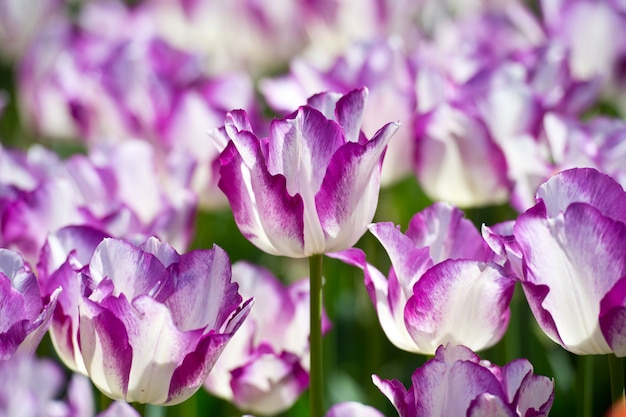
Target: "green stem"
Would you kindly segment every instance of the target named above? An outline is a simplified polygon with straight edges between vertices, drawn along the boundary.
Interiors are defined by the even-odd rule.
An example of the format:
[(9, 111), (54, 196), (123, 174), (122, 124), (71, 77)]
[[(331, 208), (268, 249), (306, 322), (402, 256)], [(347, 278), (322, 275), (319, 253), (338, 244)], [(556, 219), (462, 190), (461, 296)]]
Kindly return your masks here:
[(165, 407), (150, 404), (146, 404), (145, 408), (145, 412), (143, 415), (146, 417), (165, 417), (166, 415), (166, 411)]
[(322, 369), (323, 365), (322, 356), (322, 302), (322, 265), (323, 255), (313, 255), (309, 258), (310, 276), (310, 386), (309, 390), (310, 402), (310, 417), (322, 417), (323, 399), (323, 373)]
[(609, 366), (610, 379), (611, 391), (611, 395), (612, 403), (615, 404), (620, 400), (624, 401), (624, 377), (623, 362), (622, 358), (618, 358), (613, 354), (608, 354)]
[(593, 398), (594, 376), (594, 363), (595, 355), (585, 355), (583, 356), (579, 356), (579, 361), (582, 361), (582, 370), (580, 370), (577, 376), (579, 385), (581, 392), (579, 398), (583, 405), (579, 407), (580, 415), (582, 417), (593, 417)]

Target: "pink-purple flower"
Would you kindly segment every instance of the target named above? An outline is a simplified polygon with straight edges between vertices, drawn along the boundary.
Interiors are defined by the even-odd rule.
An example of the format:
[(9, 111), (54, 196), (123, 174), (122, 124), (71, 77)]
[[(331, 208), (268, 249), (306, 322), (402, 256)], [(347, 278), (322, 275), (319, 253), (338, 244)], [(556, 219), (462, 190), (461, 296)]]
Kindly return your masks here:
[(362, 88), (343, 95), (324, 93), (311, 98), (308, 105), (301, 107), (289, 117), (272, 121), (267, 138), (256, 137), (244, 110), (229, 112), (221, 137), (228, 142), (220, 157), (221, 169), (219, 186), (228, 198), (237, 224), (243, 235), (259, 248), (271, 254), (298, 258), (346, 249), (352, 246), (364, 233), (376, 210), (380, 181), (380, 169), (386, 146), (397, 127), (394, 123), (385, 124), (370, 140), (359, 131), (368, 89)]
[(57, 287), (51, 290), (47, 297), (41, 297), (39, 284), (35, 275), (19, 253), (0, 247), (0, 303), (2, 309), (0, 313), (0, 360), (5, 360), (17, 354), (30, 354), (34, 353), (45, 334), (48, 330), (61, 288)]
[(517, 359), (501, 367), (482, 360), (473, 352), (464, 346), (442, 345), (437, 350), (434, 358), (428, 361), (420, 368), (416, 369), (411, 378), (412, 385), (407, 389), (398, 380), (384, 380), (374, 374), (373, 381), (396, 408), (400, 417), (410, 417), (479, 416), (483, 417), (508, 416), (547, 416), (554, 400), (554, 381), (544, 376), (534, 375), (532, 363), (525, 359)]
[(243, 303), (236, 284), (231, 281), (230, 263), (225, 252), (218, 247), (208, 250), (199, 250), (180, 255), (169, 245), (152, 238), (138, 246), (122, 240), (105, 238), (99, 242), (97, 233), (90, 229), (76, 227), (62, 230), (49, 241), (44, 252), (40, 274), (45, 282), (60, 283), (73, 295), (60, 301), (52, 328), (53, 340), (61, 358), (73, 369), (86, 372), (98, 389), (111, 398), (134, 402), (161, 404), (177, 404), (189, 398), (204, 382), (219, 355), (247, 315), (251, 306), (250, 300)]
[(556, 174), (539, 188), (535, 205), (517, 218), (514, 228), (514, 237), (522, 257), (523, 267), (522, 286), (530, 306), (540, 326), (550, 338), (571, 352), (578, 354), (600, 354), (615, 353), (619, 358), (626, 355), (626, 268), (626, 191), (611, 177), (591, 168), (575, 168)]
[(366, 262), (362, 252), (354, 250), (335, 255), (349, 263), (364, 269), (366, 287), (377, 312), (380, 323), (390, 341), (401, 349), (417, 353), (434, 354), (438, 346), (446, 343), (463, 344), (474, 350), (480, 350), (494, 345), (504, 335), (509, 321), (509, 305), (513, 292), (514, 282), (495, 261), (496, 257), (470, 221), (464, 218), (461, 211), (445, 203), (437, 203), (412, 217), (407, 232), (403, 233), (391, 223), (376, 223), (370, 226), (370, 230), (387, 251), (392, 265), (387, 278), (377, 269)]
[[(239, 291), (244, 298), (251, 297), (255, 298), (255, 304), (249, 315), (216, 363), (205, 384), (206, 389), (213, 394), (229, 400), (240, 409), (263, 415), (275, 415), (291, 407), (309, 385), (309, 329), (307, 324), (309, 319), (309, 283), (307, 279), (296, 281), (287, 287), (267, 270), (246, 262), (238, 262), (233, 265), (233, 281), (239, 285)], [(323, 322), (323, 331), (328, 331), (329, 324), (326, 318)]]

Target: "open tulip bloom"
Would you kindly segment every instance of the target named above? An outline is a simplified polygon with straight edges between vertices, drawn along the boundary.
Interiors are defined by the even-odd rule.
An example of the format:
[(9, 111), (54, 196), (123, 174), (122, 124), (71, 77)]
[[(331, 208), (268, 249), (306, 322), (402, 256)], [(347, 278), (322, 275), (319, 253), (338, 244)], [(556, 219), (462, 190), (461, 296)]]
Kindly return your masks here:
[[(199, 250), (180, 255), (170, 246), (151, 237), (139, 247), (122, 240), (107, 238), (97, 244), (86, 265), (79, 259), (86, 255), (79, 250), (70, 250), (66, 261), (46, 278), (70, 288), (77, 297), (77, 302), (67, 298), (60, 303), (57, 318), (61, 321), (52, 334), (60, 356), (71, 367), (79, 370), (83, 368), (97, 387), (109, 397), (126, 401), (166, 405), (177, 404), (187, 399), (202, 385), (222, 350), (246, 317), (252, 304), (250, 299), (243, 304), (236, 283), (231, 281), (230, 263), (225, 252), (217, 246), (210, 250)], [(49, 266), (59, 264), (54, 258), (67, 251), (70, 242), (90, 242), (84, 227), (74, 229), (49, 242), (45, 251), (51, 258), (43, 261)], [(67, 353), (64, 348), (74, 349)]]
[(243, 235), (259, 248), (270, 254), (297, 258), (343, 250), (352, 247), (365, 232), (374, 215), (379, 193), (381, 164), (387, 144), (398, 127), (398, 123), (388, 123), (369, 140), (359, 131), (368, 89), (361, 88), (342, 95), (323, 93), (313, 97), (288, 118), (274, 120), (269, 129), (269, 138), (259, 138), (253, 132), (245, 112), (238, 109), (229, 113), (222, 133), (228, 142), (220, 157), (221, 168), (219, 186), (230, 202), (236, 222)]
[(554, 381), (544, 376), (534, 375), (531, 363), (525, 359), (517, 359), (501, 367), (482, 360), (467, 347), (449, 345), (438, 347), (435, 356), (414, 372), (411, 378), (412, 386), (407, 390), (398, 380), (383, 380), (376, 375), (372, 376), (374, 383), (396, 408), (400, 417), (416, 417), (474, 416), (487, 417), (506, 416), (511, 417), (548, 416), (554, 399)]
[(500, 340), (507, 328), (510, 314), (509, 305), (514, 290), (514, 281), (506, 275), (501, 267), (492, 261), (495, 257), (472, 223), (464, 218), (460, 210), (446, 203), (436, 203), (413, 217), (405, 235), (391, 223), (377, 223), (370, 226), (370, 230), (388, 252), (392, 265), (387, 278), (373, 266), (367, 263), (363, 253), (356, 249), (333, 255), (348, 263), (364, 269), (366, 287), (377, 312), (380, 323), (390, 341), (398, 348), (415, 353), (434, 354), (438, 346), (446, 343), (463, 344), (475, 350), (488, 348)]
[(626, 193), (614, 179), (591, 168), (577, 168), (558, 173), (540, 187), (537, 193), (537, 204), (518, 217), (514, 227), (514, 237), (522, 255), (523, 269), (522, 285), (530, 306), (540, 326), (549, 337), (569, 351), (578, 355), (614, 353), (618, 357), (626, 357)]

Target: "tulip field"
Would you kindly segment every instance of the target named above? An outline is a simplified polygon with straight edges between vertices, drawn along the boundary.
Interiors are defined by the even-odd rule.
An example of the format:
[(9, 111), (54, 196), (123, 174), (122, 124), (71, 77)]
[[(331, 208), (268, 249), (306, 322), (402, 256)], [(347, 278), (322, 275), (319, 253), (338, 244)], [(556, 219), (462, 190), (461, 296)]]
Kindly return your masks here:
[(511, 417), (626, 417), (624, 360), (626, 349), (626, 3), (613, 0), (0, 0), (0, 381), (0, 417)]

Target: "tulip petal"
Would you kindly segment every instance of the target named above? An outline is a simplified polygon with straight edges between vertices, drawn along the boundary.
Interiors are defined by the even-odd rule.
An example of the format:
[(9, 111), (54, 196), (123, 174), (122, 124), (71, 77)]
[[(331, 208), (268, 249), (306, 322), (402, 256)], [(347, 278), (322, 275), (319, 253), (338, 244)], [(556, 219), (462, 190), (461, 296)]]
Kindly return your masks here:
[[(611, 349), (602, 336), (598, 320), (601, 300), (619, 279), (626, 274), (626, 248), (623, 244), (626, 239), (626, 227), (623, 223), (603, 216), (599, 210), (585, 203), (571, 203), (566, 211), (553, 219), (545, 220), (545, 205), (540, 203), (518, 218), (514, 229), (516, 238), (521, 248), (526, 266), (526, 282), (535, 286), (546, 285), (549, 289), (543, 300), (537, 299), (535, 294), (526, 293), (530, 306), (536, 314), (546, 309), (558, 325), (560, 340), (548, 335), (575, 354), (610, 354)], [(530, 285), (524, 285), (525, 290)]]
[[(231, 272), (229, 258), (225, 251), (215, 245), (212, 250), (195, 251), (182, 255), (177, 263), (172, 265), (169, 269), (172, 276), (172, 281), (176, 283), (176, 288), (172, 295), (165, 300), (165, 304), (170, 308), (174, 322), (181, 331), (209, 328), (220, 329), (226, 321), (241, 303), (242, 298), (238, 293), (238, 285), (231, 281)], [(196, 279), (201, 275), (203, 279)]]
[(467, 219), (463, 218), (463, 212), (457, 208), (444, 202), (438, 202), (413, 216), (405, 234), (412, 239), (416, 248), (429, 247), (430, 256), (434, 263), (438, 263), (448, 259), (470, 259), (488, 261), (490, 252), (481, 236), (472, 222)]
[(147, 294), (159, 299), (165, 299), (173, 291), (172, 280), (168, 279), (168, 275), (165, 267), (157, 257), (124, 240), (107, 238), (102, 241), (95, 250), (89, 265), (90, 276), (96, 284), (102, 281), (105, 277), (113, 282), (115, 289), (114, 295), (124, 294), (127, 299), (132, 300), (138, 295)]
[(81, 303), (79, 340), (81, 352), (88, 375), (96, 387), (111, 397), (116, 399), (125, 400), (128, 387), (133, 354), (128, 335), (123, 322), (112, 312), (103, 308), (96, 304), (87, 300)]
[(321, 224), (326, 236), (327, 243), (325, 252), (332, 252), (348, 248), (354, 245), (366, 230), (366, 225), (371, 222), (377, 206), (379, 190), (380, 170), (383, 154), (390, 139), (400, 125), (396, 123), (390, 123), (381, 128), (371, 140), (364, 146), (353, 143), (346, 143), (335, 154), (330, 162), (320, 190), (315, 197), (315, 203)]
[(384, 380), (376, 375), (372, 375), (373, 382), (379, 389), (389, 400), (398, 412), (399, 416), (404, 416), (408, 415), (408, 410), (414, 407), (414, 403), (407, 404), (407, 397), (410, 395), (402, 383), (396, 380)]
[(344, 141), (341, 130), (335, 121), (326, 119), (320, 112), (313, 108), (306, 106), (300, 108), (293, 119), (276, 120), (272, 123), (269, 144), (267, 166), (268, 172), (274, 175), (281, 174), (286, 178), (287, 191), (291, 196), (300, 195), (304, 204), (304, 237), (306, 254), (321, 253), (325, 252), (325, 238), (315, 205), (315, 193), (320, 189), (327, 168), (336, 151), (343, 145)]
[(419, 278), (423, 275), (425, 271), (433, 265), (428, 248), (420, 247), (416, 247), (413, 241), (390, 222), (372, 224), (369, 227), (370, 231), (380, 242), (387, 252), (391, 261), (395, 273), (402, 278), (403, 286), (406, 290), (410, 291)]
[(358, 142), (361, 130), (361, 126), (365, 109), (366, 99), (367, 101), (368, 91), (366, 87), (362, 87), (351, 91), (344, 95), (338, 100), (335, 109), (336, 119), (339, 124), (343, 128), (346, 139), (351, 142)]
[(554, 380), (540, 375), (534, 375), (532, 365), (525, 359), (518, 359), (509, 363), (502, 368), (503, 385), (504, 385), (511, 404), (515, 404), (519, 415), (524, 416), (530, 415), (538, 417), (547, 416), (553, 402), (554, 396)]
[(549, 218), (556, 217), (559, 212), (564, 212), (569, 205), (576, 202), (585, 203), (595, 207), (604, 215), (626, 224), (626, 194), (619, 183), (609, 176), (591, 168), (578, 168), (557, 174), (539, 188), (537, 192), (537, 198), (543, 200), (546, 208), (546, 213)]
[(603, 334), (607, 342), (617, 357), (622, 357), (626, 356), (626, 276), (621, 278), (605, 296), (602, 300), (600, 306), (600, 325)]
[(224, 332), (218, 334), (212, 331), (202, 337), (194, 351), (188, 353), (180, 365), (175, 371), (171, 378), (170, 391), (168, 399), (168, 404), (172, 405), (184, 401), (196, 392), (197, 388), (201, 386), (206, 380), (209, 373), (226, 345), (248, 316), (253, 305), (253, 299), (248, 299), (232, 316), (225, 327)]
[(512, 411), (500, 397), (487, 393), (479, 396), (472, 402), (468, 410), (467, 415), (469, 417), (516, 417), (520, 415)]
[(264, 160), (258, 142), (251, 134), (247, 135), (237, 134), (237, 145), (230, 141), (220, 156), (220, 176), (219, 187), (228, 198), (237, 224), (242, 234), (259, 248), (271, 254), (301, 257), (304, 244), (304, 203), (300, 195), (291, 196), (287, 191), (286, 178), (281, 175), (272, 175), (259, 163), (245, 161), (243, 149), (248, 149), (260, 161)]
[(413, 387), (416, 400), (416, 415), (422, 416), (461, 416), (466, 414), (472, 403), (479, 395), (486, 393), (503, 398), (502, 388), (496, 377), (486, 368), (476, 363), (468, 361), (457, 361), (450, 363), (445, 363), (437, 360), (433, 360), (416, 370), (412, 377)]
[[(449, 260), (436, 265), (429, 269), (415, 285), (413, 289), (413, 296), (408, 300), (405, 311), (405, 320), (407, 328), (413, 339), (423, 352), (433, 353), (440, 344), (462, 344), (474, 350), (492, 346), (502, 337), (508, 324), (510, 312), (508, 307), (513, 293), (514, 281), (502, 275), (501, 269), (495, 266), (476, 261), (462, 260)], [(457, 308), (462, 304), (464, 308)]]
[(259, 351), (251, 357), (249, 362), (231, 371), (232, 376), (231, 385), (234, 396), (234, 401), (240, 409), (250, 410), (263, 415), (273, 415), (284, 411), (292, 405), (309, 384), (309, 373), (301, 366), (299, 356), (284, 352), (279, 355), (270, 350), (266, 351), (261, 347)]

